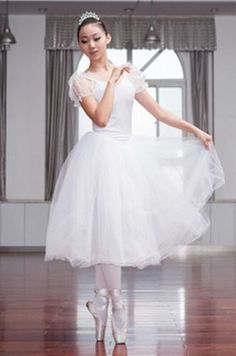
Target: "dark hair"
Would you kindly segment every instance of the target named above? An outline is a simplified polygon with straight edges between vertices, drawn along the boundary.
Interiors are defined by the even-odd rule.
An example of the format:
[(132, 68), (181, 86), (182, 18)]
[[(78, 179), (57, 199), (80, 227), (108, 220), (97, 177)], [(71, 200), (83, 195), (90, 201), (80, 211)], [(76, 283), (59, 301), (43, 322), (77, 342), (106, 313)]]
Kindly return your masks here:
[(102, 28), (106, 35), (108, 34), (107, 28), (106, 27), (104, 23), (100, 20), (98, 20), (92, 17), (90, 17), (86, 19), (80, 24), (82, 25), (78, 26), (77, 33), (77, 37), (79, 40), (79, 33), (82, 28), (83, 27), (89, 24), (93, 23), (98, 25)]

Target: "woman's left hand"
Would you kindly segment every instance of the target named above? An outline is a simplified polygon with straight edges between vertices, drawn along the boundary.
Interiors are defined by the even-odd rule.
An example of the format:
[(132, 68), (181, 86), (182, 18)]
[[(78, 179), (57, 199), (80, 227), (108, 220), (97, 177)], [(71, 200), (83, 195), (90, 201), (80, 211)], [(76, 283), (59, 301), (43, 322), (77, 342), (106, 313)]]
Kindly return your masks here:
[(202, 142), (206, 148), (209, 148), (212, 143), (212, 139), (211, 135), (210, 135), (207, 133), (199, 129), (198, 129), (196, 133), (196, 135)]

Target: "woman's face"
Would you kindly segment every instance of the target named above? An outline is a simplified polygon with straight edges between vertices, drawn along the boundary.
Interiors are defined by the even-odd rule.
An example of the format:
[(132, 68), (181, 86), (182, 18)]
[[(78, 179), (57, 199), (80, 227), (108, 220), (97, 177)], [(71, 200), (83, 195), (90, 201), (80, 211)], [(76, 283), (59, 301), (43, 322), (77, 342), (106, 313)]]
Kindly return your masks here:
[(106, 53), (106, 49), (109, 42), (110, 42), (111, 38), (109, 34), (106, 35), (104, 31), (100, 25), (95, 23), (91, 23), (86, 25), (82, 27), (79, 33), (79, 39), (78, 37), (79, 46), (81, 50), (91, 61), (98, 60), (103, 57)]

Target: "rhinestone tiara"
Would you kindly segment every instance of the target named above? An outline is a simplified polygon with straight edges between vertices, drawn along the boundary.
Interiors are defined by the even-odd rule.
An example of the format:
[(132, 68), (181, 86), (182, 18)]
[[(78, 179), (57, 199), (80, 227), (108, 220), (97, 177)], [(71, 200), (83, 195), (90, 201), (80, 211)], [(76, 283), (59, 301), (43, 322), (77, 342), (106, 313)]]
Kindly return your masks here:
[(98, 15), (95, 12), (87, 11), (86, 12), (82, 14), (79, 20), (78, 24), (80, 27), (82, 23), (88, 18), (93, 18), (99, 21), (100, 19)]

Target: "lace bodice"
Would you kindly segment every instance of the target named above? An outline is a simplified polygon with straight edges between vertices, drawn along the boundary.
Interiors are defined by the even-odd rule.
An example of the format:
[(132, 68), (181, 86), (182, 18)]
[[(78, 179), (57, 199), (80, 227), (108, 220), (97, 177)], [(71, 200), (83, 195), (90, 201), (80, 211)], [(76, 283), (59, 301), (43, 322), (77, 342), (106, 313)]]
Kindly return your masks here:
[[(93, 123), (93, 130), (97, 132), (104, 132), (116, 135), (130, 135), (131, 131), (132, 115), (132, 109), (136, 93), (140, 92), (146, 88), (146, 85), (144, 75), (134, 67), (132, 65), (130, 73), (124, 73), (116, 85), (115, 90), (115, 94), (113, 108), (112, 112), (106, 127), (102, 128)], [(100, 79), (96, 73), (86, 72), (75, 72), (69, 80), (69, 96), (74, 101), (74, 105), (78, 106), (83, 99), (83, 97), (93, 95), (98, 102), (102, 99), (106, 85), (106, 81)]]

